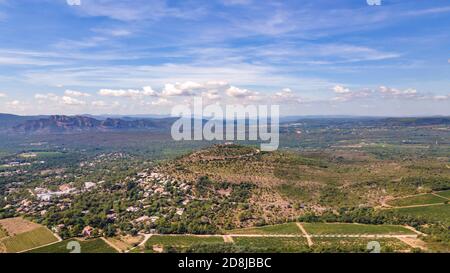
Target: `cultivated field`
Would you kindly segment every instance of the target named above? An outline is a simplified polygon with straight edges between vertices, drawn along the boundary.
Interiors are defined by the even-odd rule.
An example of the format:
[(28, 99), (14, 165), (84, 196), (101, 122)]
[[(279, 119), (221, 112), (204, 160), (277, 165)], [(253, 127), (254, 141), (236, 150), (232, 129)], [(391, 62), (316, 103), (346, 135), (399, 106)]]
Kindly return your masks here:
[(301, 237), (233, 237), (236, 246), (240, 246), (245, 248), (243, 249), (250, 248), (254, 252), (265, 253), (263, 252), (272, 253), (276, 252), (287, 253), (291, 253), (308, 252), (309, 250), (307, 243), (305, 238)]
[(11, 253), (20, 252), (55, 242), (59, 241), (58, 240), (49, 229), (40, 225), (33, 223), (21, 218), (10, 218), (6, 219), (0, 220), (0, 224), (3, 229), (3, 236), (4, 237), (0, 236), (0, 251)]
[(72, 241), (79, 242), (81, 247), (81, 253), (116, 253), (117, 251), (111, 247), (101, 239), (85, 240), (87, 241), (80, 240), (71, 239), (63, 241), (51, 245), (29, 251), (28, 253), (69, 253), (73, 250), (67, 248), (67, 244)]
[(398, 239), (394, 238), (371, 239), (365, 238), (344, 238), (346, 239), (338, 238), (315, 238), (314, 241), (313, 252), (317, 252), (319, 253), (323, 252), (332, 253), (342, 252), (347, 253), (352, 252), (354, 253), (369, 252), (373, 250), (368, 249), (368, 243), (376, 241), (380, 244), (380, 253), (399, 252), (404, 252), (411, 251), (412, 248)]
[(6, 252), (11, 253), (19, 252), (23, 251), (37, 247), (55, 242), (58, 240), (51, 232), (51, 231), (44, 227), (40, 227), (38, 228), (24, 233), (18, 234), (12, 237), (7, 237), (0, 242), (5, 246)]
[(448, 190), (444, 191), (436, 192), (437, 195), (450, 199), (450, 190)]
[(422, 195), (417, 195), (409, 197), (401, 198), (392, 200), (388, 202), (388, 205), (399, 207), (406, 206), (421, 205), (430, 204), (443, 203), (448, 200), (447, 199), (437, 196), (433, 194), (420, 194)]
[(14, 218), (9, 218), (0, 220), (0, 226), (11, 236), (12, 236), (34, 230), (35, 229), (41, 227), (40, 225), (26, 220), (22, 218), (18, 217)]
[(174, 248), (178, 250), (183, 250), (191, 246), (201, 244), (217, 244), (224, 243), (223, 237), (217, 236), (199, 236), (179, 235), (181, 236), (175, 235), (174, 236), (168, 235), (154, 235), (145, 243), (146, 249), (152, 251), (156, 249), (166, 250), (168, 248)]
[(394, 225), (371, 225), (347, 223), (303, 223), (302, 225), (309, 234), (314, 235), (377, 235), (375, 234), (384, 235), (405, 235), (409, 234), (414, 235), (414, 232), (402, 226)]
[(118, 237), (108, 238), (106, 239), (111, 243), (117, 248), (121, 250), (121, 252), (124, 252), (133, 248), (139, 244), (144, 240), (144, 236), (116, 236)]
[(420, 207), (402, 208), (398, 208), (394, 209), (397, 213), (414, 217), (424, 219), (435, 222), (439, 222), (446, 225), (450, 225), (450, 204), (437, 204), (439, 205), (424, 206)]
[(275, 225), (267, 226), (250, 228), (238, 229), (225, 231), (226, 234), (255, 234), (260, 235), (269, 234), (290, 235), (300, 235), (301, 233), (300, 229), (297, 227), (296, 223), (288, 223), (284, 224)]

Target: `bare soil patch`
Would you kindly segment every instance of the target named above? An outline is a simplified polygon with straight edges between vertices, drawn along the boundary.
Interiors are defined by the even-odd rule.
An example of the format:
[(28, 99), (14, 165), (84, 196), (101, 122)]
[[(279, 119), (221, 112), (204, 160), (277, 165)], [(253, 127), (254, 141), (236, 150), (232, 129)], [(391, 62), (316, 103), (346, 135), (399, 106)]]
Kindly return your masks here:
[(41, 227), (40, 225), (31, 222), (19, 217), (15, 217), (17, 218), (11, 218), (0, 220), (0, 224), (7, 232), (9, 236), (13, 236), (19, 234), (34, 230), (35, 229)]

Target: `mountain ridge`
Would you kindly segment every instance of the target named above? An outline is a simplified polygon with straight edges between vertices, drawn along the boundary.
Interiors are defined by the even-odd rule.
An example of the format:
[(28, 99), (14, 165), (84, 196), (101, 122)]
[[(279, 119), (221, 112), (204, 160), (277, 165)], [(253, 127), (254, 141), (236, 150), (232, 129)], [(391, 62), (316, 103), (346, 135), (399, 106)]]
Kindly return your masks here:
[(104, 120), (99, 120), (91, 117), (85, 116), (52, 115), (52, 116), (42, 118), (27, 120), (11, 127), (8, 131), (16, 133), (34, 134), (57, 133), (88, 132), (116, 131), (133, 130), (164, 130), (169, 129), (175, 118), (157, 119), (146, 119), (128, 120), (113, 118), (108, 118)]

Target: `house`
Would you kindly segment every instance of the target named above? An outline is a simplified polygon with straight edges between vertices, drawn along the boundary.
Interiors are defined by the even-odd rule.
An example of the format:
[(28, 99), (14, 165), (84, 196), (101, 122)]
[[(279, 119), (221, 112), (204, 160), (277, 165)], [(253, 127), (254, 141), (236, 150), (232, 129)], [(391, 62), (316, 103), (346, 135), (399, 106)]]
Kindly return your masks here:
[(127, 208), (126, 211), (129, 212), (135, 212), (139, 211), (139, 208), (131, 206)]
[(150, 216), (150, 220), (153, 224), (154, 223), (161, 217), (156, 216), (152, 216), (151, 218)]
[(51, 194), (43, 193), (45, 194), (37, 194), (37, 198), (42, 201), (50, 201), (51, 199)]
[(150, 219), (150, 217), (148, 216), (144, 216), (140, 217), (134, 220), (134, 222), (138, 223), (145, 222), (149, 221)]
[(184, 208), (177, 208), (176, 213), (177, 215), (182, 216), (184, 212)]
[(59, 185), (59, 190), (62, 192), (69, 192), (73, 189), (72, 188), (69, 184), (64, 184), (60, 186)]
[(94, 230), (91, 226), (86, 226), (82, 231), (82, 236), (87, 237), (91, 237)]
[(85, 189), (88, 190), (95, 187), (96, 185), (96, 183), (90, 182), (85, 182), (84, 185)]

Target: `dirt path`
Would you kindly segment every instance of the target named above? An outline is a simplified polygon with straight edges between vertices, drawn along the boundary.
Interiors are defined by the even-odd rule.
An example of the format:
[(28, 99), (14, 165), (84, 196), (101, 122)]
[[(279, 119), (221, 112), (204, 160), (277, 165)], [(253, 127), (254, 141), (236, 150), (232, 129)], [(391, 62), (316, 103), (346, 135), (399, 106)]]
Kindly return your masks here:
[(154, 235), (152, 234), (148, 234), (140, 233), (138, 234), (144, 236), (144, 238), (142, 242), (141, 242), (136, 246), (124, 252), (126, 252), (126, 253), (130, 252), (135, 249), (138, 248), (143, 247), (148, 240)]
[(406, 244), (412, 247), (413, 248), (418, 248), (425, 251), (428, 250), (428, 249), (425, 242), (417, 238), (397, 238)]
[(433, 203), (431, 204), (425, 204), (415, 205), (401, 206), (395, 207), (393, 206), (388, 208), (384, 208), (385, 210), (394, 209), (410, 208), (423, 207), (431, 206), (444, 205), (444, 203)]
[(439, 195), (439, 192), (434, 193), (436, 192), (431, 193), (435, 196), (446, 199), (446, 200), (450, 200), (450, 198), (448, 198), (444, 196)]
[(106, 239), (107, 238), (101, 237), (100, 238), (111, 247), (113, 248), (120, 253), (123, 251), (111, 242)]
[(306, 230), (302, 225), (301, 223), (296, 223), (298, 227), (302, 232), (304, 236), (305, 236), (309, 247), (311, 247), (313, 244), (313, 242), (310, 235), (308, 234)]
[(427, 236), (426, 234), (421, 232), (410, 226), (406, 225), (404, 225), (404, 227), (410, 230), (419, 235), (426, 236)]

